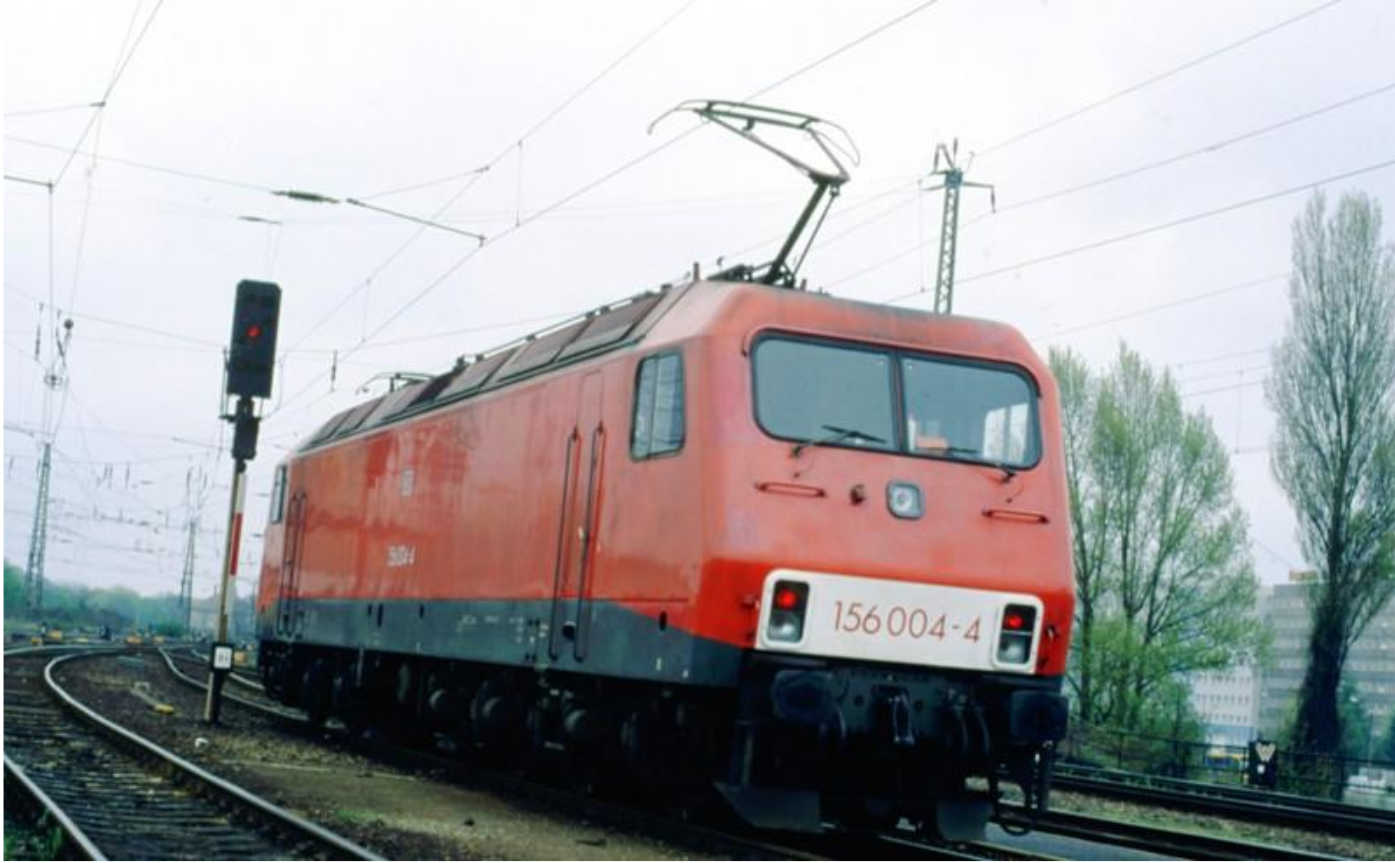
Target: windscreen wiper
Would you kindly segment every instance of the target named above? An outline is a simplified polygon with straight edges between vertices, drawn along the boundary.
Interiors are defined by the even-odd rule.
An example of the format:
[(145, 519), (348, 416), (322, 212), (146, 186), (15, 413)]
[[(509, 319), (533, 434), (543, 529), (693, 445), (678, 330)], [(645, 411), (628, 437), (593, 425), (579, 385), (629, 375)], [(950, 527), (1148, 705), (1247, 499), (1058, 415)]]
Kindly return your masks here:
[(831, 433), (822, 437), (800, 442), (794, 445), (791, 451), (791, 456), (796, 457), (805, 449), (811, 446), (816, 446), (834, 443), (850, 438), (880, 444), (886, 443), (885, 439), (854, 429), (846, 428), (823, 423), (822, 427)]
[(1003, 483), (1007, 482), (1016, 476), (1017, 470), (999, 460), (993, 460), (988, 458), (978, 449), (966, 447), (947, 446), (928, 448), (932, 451), (952, 454), (962, 454), (976, 457), (976, 461), (1004, 472)]

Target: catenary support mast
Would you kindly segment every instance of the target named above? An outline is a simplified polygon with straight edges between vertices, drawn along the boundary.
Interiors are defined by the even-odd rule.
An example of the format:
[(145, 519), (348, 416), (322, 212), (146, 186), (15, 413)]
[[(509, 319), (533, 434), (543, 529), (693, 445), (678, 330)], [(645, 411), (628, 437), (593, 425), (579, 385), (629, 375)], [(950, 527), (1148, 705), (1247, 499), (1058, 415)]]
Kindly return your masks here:
[[(955, 266), (961, 189), (966, 186), (990, 189), (990, 199), (995, 207), (994, 187), (990, 184), (965, 181), (964, 174), (968, 166), (961, 168), (956, 164), (957, 140), (952, 145), (938, 144), (935, 152), (934, 169), (929, 176), (944, 178), (936, 185), (925, 187), (924, 191), (945, 190), (944, 198), (933, 312), (940, 314), (949, 314), (952, 310)], [(940, 164), (942, 157), (946, 166), (941, 169)]]

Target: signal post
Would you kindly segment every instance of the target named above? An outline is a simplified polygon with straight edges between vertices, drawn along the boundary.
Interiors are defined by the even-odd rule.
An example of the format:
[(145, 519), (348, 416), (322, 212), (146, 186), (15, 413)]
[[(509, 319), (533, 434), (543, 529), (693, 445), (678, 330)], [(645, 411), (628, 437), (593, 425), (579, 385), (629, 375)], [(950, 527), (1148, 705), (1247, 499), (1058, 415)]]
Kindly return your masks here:
[(225, 396), (237, 396), (234, 412), (221, 417), (234, 425), (232, 453), (234, 464), (225, 551), (219, 595), (216, 638), (210, 654), (210, 670), (204, 714), (204, 722), (216, 723), (219, 715), (222, 687), (232, 665), (233, 646), (228, 640), (230, 581), (236, 574), (244, 507), (246, 463), (255, 457), (260, 418), (254, 415), (253, 398), (270, 396), (280, 302), (280, 287), (273, 283), (244, 280), (238, 284), (225, 378)]

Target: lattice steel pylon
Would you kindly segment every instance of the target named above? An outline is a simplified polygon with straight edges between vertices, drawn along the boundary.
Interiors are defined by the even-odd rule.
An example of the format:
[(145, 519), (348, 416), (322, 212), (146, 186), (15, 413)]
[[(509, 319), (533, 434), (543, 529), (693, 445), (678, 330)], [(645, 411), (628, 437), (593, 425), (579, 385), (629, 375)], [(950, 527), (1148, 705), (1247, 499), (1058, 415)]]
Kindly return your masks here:
[(193, 579), (195, 564), (195, 542), (198, 529), (198, 517), (192, 517), (187, 523), (187, 540), (181, 581), (179, 605), (179, 613), (183, 623), (183, 629), (186, 634), (191, 633)]
[[(71, 339), (73, 323), (70, 317), (62, 322), (62, 336), (58, 334), (55, 326), (54, 354), (44, 372), (43, 383), (45, 387), (43, 413), (39, 438), (41, 445), (38, 485), (26, 567), (25, 586), (28, 607), (34, 613), (42, 612), (44, 571), (47, 531), (52, 445), (57, 432), (57, 423), (50, 428), (53, 394), (65, 386), (67, 381), (66, 352)], [(36, 360), (38, 357), (39, 344), (36, 336)]]
[[(964, 181), (963, 176), (968, 167), (961, 169), (956, 164), (957, 138), (950, 147), (942, 143), (937, 145), (934, 160), (934, 168), (929, 177), (940, 176), (944, 178), (938, 185), (923, 187), (922, 191), (935, 191), (941, 189), (945, 190), (933, 312), (940, 314), (949, 314), (952, 309), (956, 248), (957, 244), (960, 191), (964, 186), (989, 189), (991, 206), (996, 209), (995, 188), (990, 184)], [(940, 168), (941, 157), (947, 167)]]
[(38, 488), (26, 567), (25, 586), (29, 609), (37, 614), (42, 608), (44, 561), (46, 547), (47, 517), (49, 497), (49, 484), (51, 465), (51, 441), (44, 441), (39, 465)]

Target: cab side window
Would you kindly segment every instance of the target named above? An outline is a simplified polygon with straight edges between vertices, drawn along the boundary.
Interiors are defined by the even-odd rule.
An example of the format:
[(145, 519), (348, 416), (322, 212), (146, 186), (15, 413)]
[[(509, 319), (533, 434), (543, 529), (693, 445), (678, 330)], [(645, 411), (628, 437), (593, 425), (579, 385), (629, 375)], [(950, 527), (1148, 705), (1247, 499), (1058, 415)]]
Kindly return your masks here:
[(631, 438), (631, 454), (634, 459), (643, 459), (680, 451), (685, 438), (685, 402), (683, 366), (681, 354), (674, 352), (650, 356), (641, 361), (637, 374)]
[(273, 524), (279, 523), (283, 520), (286, 488), (287, 468), (285, 464), (279, 465), (276, 469), (271, 497), (269, 515), (269, 522)]

